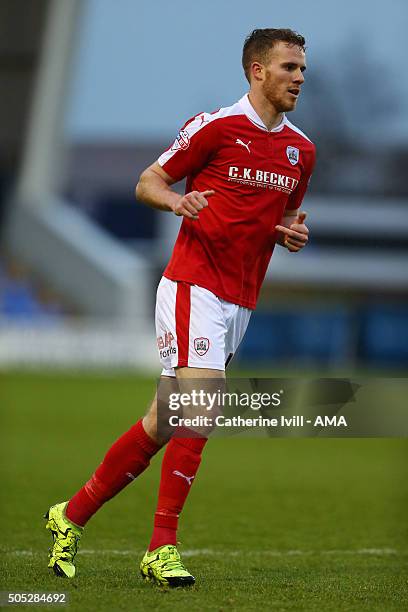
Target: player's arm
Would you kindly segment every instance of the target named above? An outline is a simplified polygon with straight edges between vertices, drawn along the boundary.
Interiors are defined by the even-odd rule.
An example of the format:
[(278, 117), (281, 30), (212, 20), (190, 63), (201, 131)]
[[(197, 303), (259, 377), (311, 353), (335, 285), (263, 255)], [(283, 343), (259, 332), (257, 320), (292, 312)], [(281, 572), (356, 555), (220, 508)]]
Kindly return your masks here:
[(153, 208), (160, 210), (173, 212), (179, 216), (184, 216), (194, 220), (198, 219), (198, 215), (201, 210), (208, 206), (207, 198), (215, 193), (213, 190), (207, 190), (202, 192), (194, 191), (182, 196), (173, 190), (171, 187), (176, 181), (163, 170), (157, 161), (142, 173), (136, 187), (135, 194), (138, 199)]

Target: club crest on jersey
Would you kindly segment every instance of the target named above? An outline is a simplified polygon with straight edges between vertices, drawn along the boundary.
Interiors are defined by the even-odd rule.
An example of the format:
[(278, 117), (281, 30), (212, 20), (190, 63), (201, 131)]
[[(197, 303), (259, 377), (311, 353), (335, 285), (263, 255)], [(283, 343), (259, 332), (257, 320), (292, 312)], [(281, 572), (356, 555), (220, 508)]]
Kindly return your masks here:
[(203, 356), (204, 355), (208, 352), (210, 344), (210, 342), (208, 338), (200, 337), (194, 339), (194, 348), (196, 352), (199, 356)]
[(187, 131), (185, 130), (180, 130), (179, 134), (178, 135), (171, 148), (172, 151), (182, 150), (186, 150), (189, 146), (190, 142), (190, 139)]
[(295, 147), (291, 146), (287, 146), (286, 152), (289, 161), (292, 165), (296, 165), (298, 163), (299, 159), (299, 149)]

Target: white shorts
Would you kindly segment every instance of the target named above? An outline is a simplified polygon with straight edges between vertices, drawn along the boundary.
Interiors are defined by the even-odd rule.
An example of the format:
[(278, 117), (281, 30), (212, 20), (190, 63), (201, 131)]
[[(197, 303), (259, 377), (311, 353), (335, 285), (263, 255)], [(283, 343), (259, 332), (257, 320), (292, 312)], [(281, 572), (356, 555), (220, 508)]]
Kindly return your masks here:
[(191, 367), (224, 370), (236, 351), (245, 333), (252, 311), (246, 308), (221, 299), (205, 288), (179, 281), (178, 282), (162, 277), (157, 290), (156, 309), (156, 334), (160, 360), (163, 367), (162, 375), (175, 376), (174, 368), (187, 366)]

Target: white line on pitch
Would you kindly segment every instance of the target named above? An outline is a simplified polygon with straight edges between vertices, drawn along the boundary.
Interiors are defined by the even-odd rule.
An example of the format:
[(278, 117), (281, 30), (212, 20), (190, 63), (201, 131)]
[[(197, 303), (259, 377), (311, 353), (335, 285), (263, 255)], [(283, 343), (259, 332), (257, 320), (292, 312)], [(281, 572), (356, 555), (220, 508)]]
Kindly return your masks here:
[[(251, 555), (249, 556), (273, 556), (277, 557), (294, 556), (329, 555), (374, 555), (378, 556), (395, 555), (407, 555), (408, 551), (400, 551), (390, 548), (360, 548), (362, 549), (350, 550), (335, 549), (329, 550), (257, 550), (253, 551), (239, 550), (227, 550), (199, 549), (181, 550), (181, 554), (185, 557), (206, 556), (226, 556), (230, 557)], [(143, 555), (145, 551), (141, 550), (95, 549), (80, 549), (79, 554), (86, 555), (99, 555), (132, 556)], [(20, 556), (25, 556), (38, 555), (43, 553), (38, 551), (26, 550), (16, 550), (14, 551), (5, 551), (5, 554)]]

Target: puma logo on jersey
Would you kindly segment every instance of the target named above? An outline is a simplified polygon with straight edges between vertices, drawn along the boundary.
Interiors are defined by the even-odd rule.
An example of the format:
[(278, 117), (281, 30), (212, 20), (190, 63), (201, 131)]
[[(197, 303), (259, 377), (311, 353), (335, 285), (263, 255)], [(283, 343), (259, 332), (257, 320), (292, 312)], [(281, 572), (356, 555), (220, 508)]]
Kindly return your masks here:
[(210, 120), (206, 119), (206, 115), (204, 113), (197, 118), (200, 118), (201, 120), (201, 122), (199, 126), (200, 127), (205, 123), (210, 122), (208, 121)]
[(251, 141), (248, 141), (248, 142), (246, 145), (241, 139), (237, 138), (236, 140), (236, 144), (239, 144), (246, 148), (250, 154), (250, 151), (249, 144), (251, 144)]
[(194, 478), (194, 474), (193, 476), (187, 476), (177, 470), (174, 470), (173, 473), (175, 475), (184, 478), (188, 483), (190, 487)]

